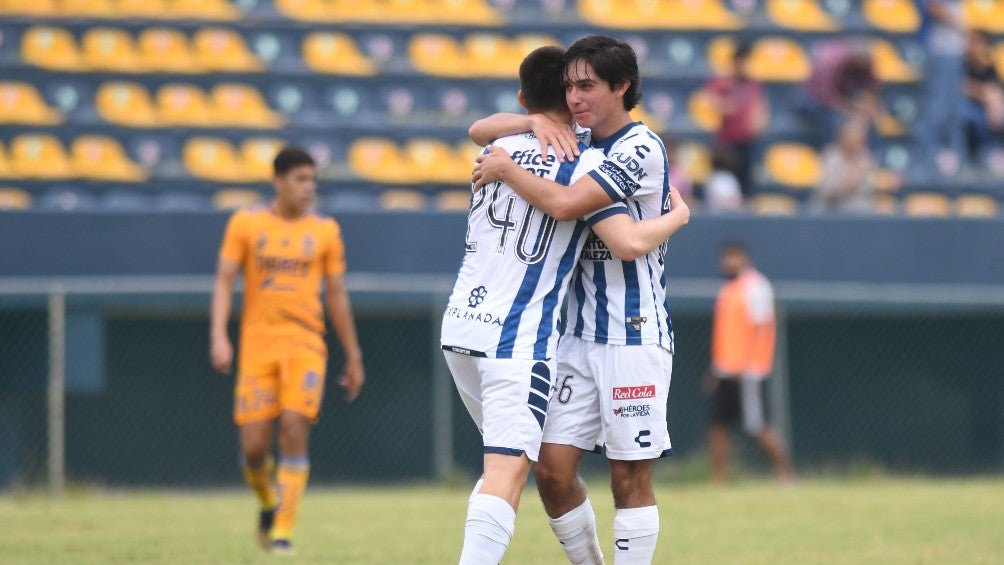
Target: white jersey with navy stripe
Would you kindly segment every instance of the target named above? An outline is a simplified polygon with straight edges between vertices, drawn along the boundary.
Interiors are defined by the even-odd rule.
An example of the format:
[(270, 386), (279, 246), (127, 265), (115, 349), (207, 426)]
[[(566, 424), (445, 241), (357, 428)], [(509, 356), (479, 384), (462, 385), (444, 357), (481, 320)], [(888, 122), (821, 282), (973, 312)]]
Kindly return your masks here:
[[(569, 299), (566, 332), (588, 341), (621, 345), (658, 344), (673, 353), (673, 333), (665, 290), (664, 260), (666, 251), (665, 245), (634, 261), (617, 260), (596, 235), (590, 232), (574, 274)], [(641, 122), (634, 122), (604, 140), (593, 140), (593, 145), (605, 153), (607, 160), (588, 174), (606, 190), (614, 202), (624, 201), (619, 210), (628, 213), (635, 221), (668, 213), (670, 188), (666, 150), (660, 139)]]
[[(589, 225), (612, 214), (613, 205), (578, 221), (559, 222), (530, 205), (508, 185), (497, 181), (474, 194), (468, 220), (466, 252), (443, 319), (441, 341), (444, 349), (475, 356), (541, 360), (553, 358), (558, 337), (557, 322), (571, 275), (581, 252)], [(568, 185), (605, 162), (603, 153), (580, 142), (581, 157), (570, 163), (559, 162), (553, 154), (545, 159), (541, 154), (539, 141), (532, 133), (505, 137), (493, 144), (504, 148), (519, 165), (544, 178)]]

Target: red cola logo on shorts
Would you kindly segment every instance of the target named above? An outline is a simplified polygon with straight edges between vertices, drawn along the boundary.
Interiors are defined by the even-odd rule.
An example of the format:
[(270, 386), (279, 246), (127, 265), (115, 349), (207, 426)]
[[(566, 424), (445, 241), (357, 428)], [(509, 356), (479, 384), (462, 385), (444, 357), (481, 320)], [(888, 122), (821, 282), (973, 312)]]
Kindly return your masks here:
[(646, 385), (642, 386), (620, 387), (613, 388), (613, 400), (626, 400), (650, 398), (654, 398), (656, 395), (655, 385)]

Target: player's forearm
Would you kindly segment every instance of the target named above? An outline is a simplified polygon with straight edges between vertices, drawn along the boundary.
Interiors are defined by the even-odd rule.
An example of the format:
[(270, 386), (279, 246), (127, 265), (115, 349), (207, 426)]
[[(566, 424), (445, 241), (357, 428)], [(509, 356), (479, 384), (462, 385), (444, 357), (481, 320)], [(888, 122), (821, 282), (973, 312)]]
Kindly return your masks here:
[(635, 255), (631, 260), (651, 252), (667, 241), (673, 235), (690, 221), (690, 208), (684, 204), (676, 207), (672, 210), (658, 217), (635, 222), (632, 227), (631, 250)]
[(502, 137), (531, 131), (533, 126), (530, 116), (522, 114), (508, 113), (498, 113), (476, 121), (469, 130), (469, 136), (472, 141), (483, 147)]
[(216, 277), (211, 303), (211, 309), (210, 332), (212, 338), (222, 337), (226, 337), (228, 324), (232, 311), (233, 281), (228, 281), (221, 277)]
[(328, 311), (342, 347), (347, 361), (362, 361), (362, 351), (359, 345), (356, 329), (352, 313), (351, 304), (347, 293), (343, 290), (328, 295)]

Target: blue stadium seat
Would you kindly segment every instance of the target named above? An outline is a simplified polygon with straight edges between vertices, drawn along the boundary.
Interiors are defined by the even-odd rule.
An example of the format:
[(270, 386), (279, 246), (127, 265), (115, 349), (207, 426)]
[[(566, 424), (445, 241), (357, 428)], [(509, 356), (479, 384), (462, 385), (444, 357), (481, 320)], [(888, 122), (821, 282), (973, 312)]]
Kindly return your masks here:
[(48, 190), (37, 202), (37, 207), (42, 210), (51, 211), (89, 211), (99, 209), (99, 204), (97, 198), (88, 193), (66, 188)]
[(184, 192), (166, 191), (154, 196), (154, 209), (167, 212), (202, 211), (212, 210), (212, 206), (208, 197), (204, 195), (190, 192)]
[(346, 188), (325, 194), (321, 200), (321, 207), (322, 211), (332, 214), (337, 214), (343, 212), (365, 212), (378, 210), (380, 206), (378, 194), (372, 191)]
[(124, 191), (112, 191), (102, 196), (99, 201), (99, 206), (104, 210), (120, 212), (130, 212), (149, 211), (154, 208), (152, 196), (136, 192)]

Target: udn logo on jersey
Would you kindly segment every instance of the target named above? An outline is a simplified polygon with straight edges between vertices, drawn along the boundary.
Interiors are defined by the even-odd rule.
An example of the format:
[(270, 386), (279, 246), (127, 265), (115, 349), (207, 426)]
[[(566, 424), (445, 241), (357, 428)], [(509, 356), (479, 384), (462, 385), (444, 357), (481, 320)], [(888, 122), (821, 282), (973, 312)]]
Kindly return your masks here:
[(641, 386), (621, 387), (613, 387), (613, 400), (627, 400), (653, 398), (656, 396), (656, 392), (655, 385), (645, 385)]

